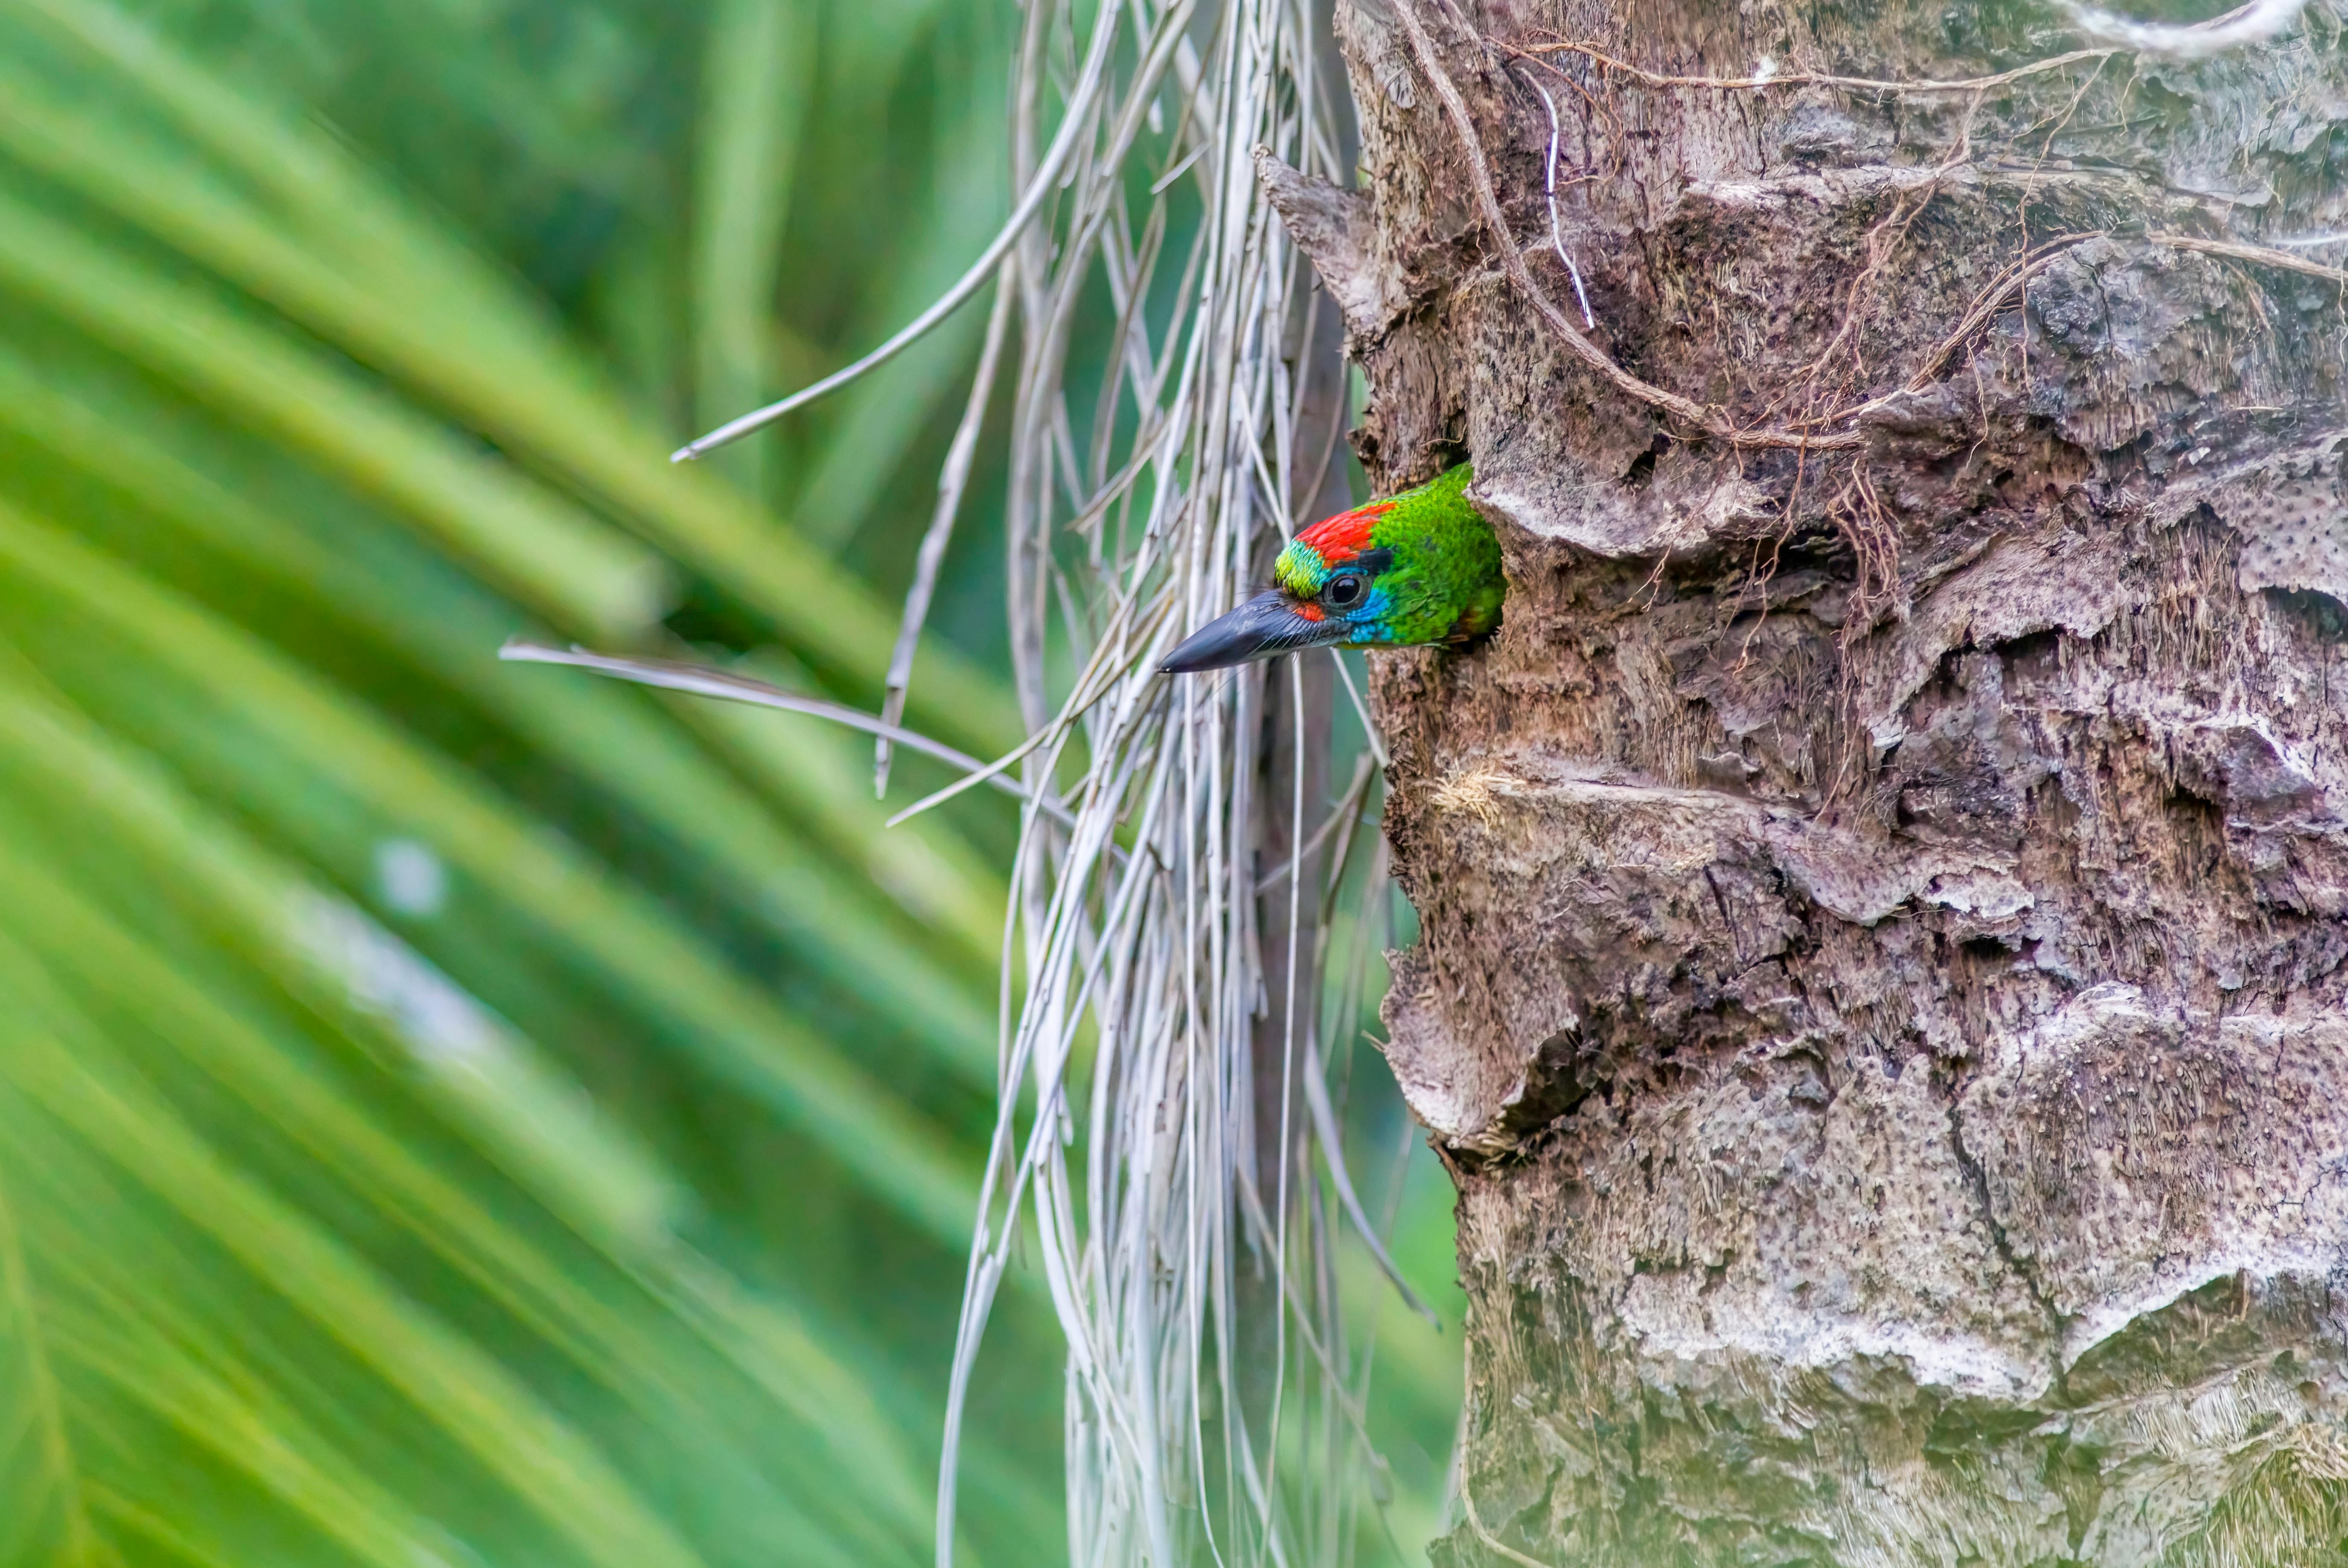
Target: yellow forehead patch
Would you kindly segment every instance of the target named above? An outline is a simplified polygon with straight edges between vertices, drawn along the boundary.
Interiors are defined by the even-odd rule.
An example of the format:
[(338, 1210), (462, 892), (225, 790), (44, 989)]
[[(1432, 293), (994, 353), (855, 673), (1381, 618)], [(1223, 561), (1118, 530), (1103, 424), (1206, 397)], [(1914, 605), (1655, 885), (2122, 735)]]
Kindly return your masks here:
[(1282, 551), (1275, 562), (1274, 576), (1278, 586), (1298, 598), (1309, 598), (1317, 594), (1329, 575), (1329, 568), (1317, 550), (1299, 540), (1291, 542)]

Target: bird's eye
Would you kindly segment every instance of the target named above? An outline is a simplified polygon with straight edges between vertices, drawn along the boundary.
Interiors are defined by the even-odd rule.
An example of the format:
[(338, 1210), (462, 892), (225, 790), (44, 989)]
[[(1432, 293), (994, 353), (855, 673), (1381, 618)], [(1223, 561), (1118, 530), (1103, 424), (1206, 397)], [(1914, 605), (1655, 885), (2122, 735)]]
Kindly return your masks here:
[(1325, 603), (1332, 608), (1342, 609), (1350, 607), (1360, 601), (1364, 594), (1365, 587), (1365, 581), (1359, 574), (1348, 573), (1335, 575), (1324, 588), (1323, 595)]

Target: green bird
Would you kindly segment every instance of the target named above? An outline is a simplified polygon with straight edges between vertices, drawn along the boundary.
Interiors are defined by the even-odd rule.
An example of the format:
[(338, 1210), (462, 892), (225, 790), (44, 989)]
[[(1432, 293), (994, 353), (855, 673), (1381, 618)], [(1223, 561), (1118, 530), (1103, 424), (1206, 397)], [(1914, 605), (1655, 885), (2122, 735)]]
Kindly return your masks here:
[(1302, 531), (1282, 551), (1274, 568), (1276, 585), (1201, 628), (1179, 645), (1161, 666), (1163, 673), (1180, 674), (1234, 665), (1292, 650), (1323, 646), (1385, 646), (1462, 643), (1498, 626), (1505, 593), (1499, 545), (1492, 531), (1463, 494), (1474, 475), (1463, 463), (1424, 485), (1323, 521)]

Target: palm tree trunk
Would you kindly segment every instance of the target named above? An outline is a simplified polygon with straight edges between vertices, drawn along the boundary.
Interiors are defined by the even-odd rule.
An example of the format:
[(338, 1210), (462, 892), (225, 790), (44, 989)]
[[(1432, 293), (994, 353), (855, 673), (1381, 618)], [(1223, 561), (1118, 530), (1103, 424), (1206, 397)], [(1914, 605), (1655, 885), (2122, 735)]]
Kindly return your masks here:
[[(1373, 400), (1356, 446), (1382, 488), (1421, 479), (1468, 454), (1510, 562), (1507, 624), (1486, 648), (1375, 660), (1394, 769), (1388, 832), (1423, 928), (1387, 1002), (1392, 1066), (1457, 1177), (1470, 1361), (1462, 1514), (1437, 1561), (1521, 1564), (2296, 1562), (2348, 1537), (2348, 1352), (2334, 1281), (2348, 1260), (2348, 528), (2342, 511), (2343, 247), (2278, 245), (2343, 222), (2341, 22), (2321, 4), (2278, 37), (2185, 61), (2081, 46), (2038, 6), (1354, 0), (1338, 15), (1362, 124), (1365, 191), (1344, 194), (1266, 167), (1272, 197), (1342, 306)], [(1556, 229), (1588, 286), (1587, 327), (1544, 191), (1554, 147)]]

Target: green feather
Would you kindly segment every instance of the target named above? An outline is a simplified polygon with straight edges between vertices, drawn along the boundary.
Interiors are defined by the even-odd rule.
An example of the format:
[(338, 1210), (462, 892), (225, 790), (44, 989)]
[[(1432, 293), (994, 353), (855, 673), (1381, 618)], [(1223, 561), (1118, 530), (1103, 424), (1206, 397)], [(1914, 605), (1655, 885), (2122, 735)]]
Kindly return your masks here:
[(1377, 641), (1389, 645), (1459, 641), (1491, 631), (1498, 623), (1506, 590), (1500, 550), (1495, 532), (1463, 494), (1474, 477), (1469, 464), (1460, 464), (1424, 485), (1396, 495), (1370, 530), (1371, 548), (1392, 552), (1392, 563), (1375, 576), (1375, 593), (1385, 600)]

